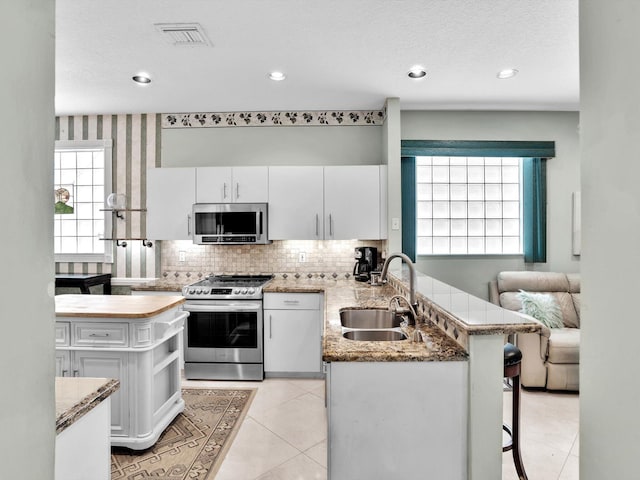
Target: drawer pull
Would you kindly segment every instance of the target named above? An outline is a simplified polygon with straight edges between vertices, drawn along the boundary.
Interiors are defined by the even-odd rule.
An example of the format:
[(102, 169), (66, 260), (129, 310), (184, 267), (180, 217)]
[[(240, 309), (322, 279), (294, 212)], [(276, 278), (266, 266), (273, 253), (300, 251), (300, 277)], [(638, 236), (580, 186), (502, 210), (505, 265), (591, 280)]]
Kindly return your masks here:
[(95, 333), (92, 333), (88, 336), (91, 337), (101, 337), (99, 338), (109, 337), (110, 335), (109, 333), (99, 334)]
[(298, 300), (284, 300), (284, 303), (287, 304), (298, 304), (301, 302)]
[(67, 369), (63, 369), (62, 372), (62, 377), (66, 377), (68, 373), (68, 370)]

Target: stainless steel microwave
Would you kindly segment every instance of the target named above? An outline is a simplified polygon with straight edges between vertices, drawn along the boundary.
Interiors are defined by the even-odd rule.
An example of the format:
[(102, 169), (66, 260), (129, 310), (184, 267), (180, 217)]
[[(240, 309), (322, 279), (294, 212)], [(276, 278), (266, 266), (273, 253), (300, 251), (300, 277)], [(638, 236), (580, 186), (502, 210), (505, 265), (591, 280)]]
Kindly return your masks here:
[(217, 203), (215, 204), (194, 204), (192, 212), (192, 236), (194, 244), (265, 244), (269, 243), (267, 232), (267, 221), (268, 205), (264, 203)]

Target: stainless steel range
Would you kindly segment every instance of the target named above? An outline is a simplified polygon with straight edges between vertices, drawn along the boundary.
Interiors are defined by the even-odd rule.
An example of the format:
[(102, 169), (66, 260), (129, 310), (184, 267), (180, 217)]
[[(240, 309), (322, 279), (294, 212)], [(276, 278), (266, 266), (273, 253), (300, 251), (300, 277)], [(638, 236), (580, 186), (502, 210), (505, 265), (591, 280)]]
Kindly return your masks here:
[(263, 357), (263, 299), (262, 286), (274, 277), (270, 275), (243, 276), (235, 275), (212, 275), (203, 280), (182, 288), (182, 293), (186, 300), (183, 309), (191, 313), (185, 327), (185, 378), (192, 379), (235, 380), (262, 380), (264, 376)]

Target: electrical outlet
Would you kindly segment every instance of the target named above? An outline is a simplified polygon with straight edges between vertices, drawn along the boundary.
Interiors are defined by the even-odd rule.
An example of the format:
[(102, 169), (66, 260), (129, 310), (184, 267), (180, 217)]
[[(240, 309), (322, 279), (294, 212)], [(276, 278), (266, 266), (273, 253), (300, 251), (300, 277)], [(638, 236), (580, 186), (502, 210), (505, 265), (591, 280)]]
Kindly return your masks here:
[(299, 252), (299, 262), (302, 263), (306, 262), (306, 253), (304, 252)]
[(398, 218), (392, 218), (392, 224), (391, 226), (392, 230), (399, 230), (400, 228), (400, 219)]
[(184, 251), (179, 251), (179, 262), (185, 262), (186, 260), (186, 252)]

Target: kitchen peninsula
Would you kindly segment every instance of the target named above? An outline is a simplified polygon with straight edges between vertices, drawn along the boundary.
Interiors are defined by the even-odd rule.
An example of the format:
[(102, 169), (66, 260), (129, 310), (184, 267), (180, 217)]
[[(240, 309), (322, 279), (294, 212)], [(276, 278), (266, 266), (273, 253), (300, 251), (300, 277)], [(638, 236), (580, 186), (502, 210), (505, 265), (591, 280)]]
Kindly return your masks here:
[(80, 295), (59, 295), (55, 297), (56, 315), (56, 376), (61, 377), (103, 377), (120, 380), (120, 389), (111, 396), (111, 445), (140, 450), (152, 446), (167, 426), (184, 408), (180, 385), (180, 338), (187, 313), (181, 310), (182, 295), (139, 297), (120, 295)]
[[(265, 292), (325, 292), (326, 311), (323, 341), (323, 359), (326, 363), (327, 381), (329, 480), (339, 480), (353, 478), (440, 478), (470, 480), (501, 477), (502, 451), (502, 403), (503, 347), (505, 335), (538, 330), (537, 324), (423, 274), (418, 274), (416, 288), (419, 316), (427, 322), (420, 327), (422, 342), (398, 341), (384, 342), (352, 341), (343, 337), (339, 313), (344, 308), (387, 308), (391, 296), (398, 293), (408, 297), (409, 273), (401, 268), (395, 268), (386, 286), (369, 286), (346, 280), (277, 279), (265, 286)], [(411, 339), (413, 328), (407, 327), (406, 331)]]

